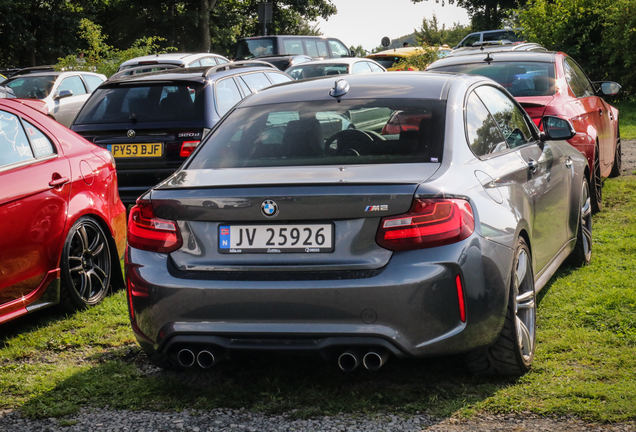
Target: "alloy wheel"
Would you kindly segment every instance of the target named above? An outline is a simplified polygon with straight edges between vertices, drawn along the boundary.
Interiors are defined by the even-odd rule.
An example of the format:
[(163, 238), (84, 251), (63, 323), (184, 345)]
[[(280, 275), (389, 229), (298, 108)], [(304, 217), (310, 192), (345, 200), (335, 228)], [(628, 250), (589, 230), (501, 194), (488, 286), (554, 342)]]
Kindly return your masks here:
[(536, 310), (534, 285), (529, 268), (529, 256), (525, 249), (520, 249), (517, 261), (517, 266), (515, 270), (515, 324), (517, 335), (517, 341), (520, 352), (527, 362), (532, 356), (534, 351)]

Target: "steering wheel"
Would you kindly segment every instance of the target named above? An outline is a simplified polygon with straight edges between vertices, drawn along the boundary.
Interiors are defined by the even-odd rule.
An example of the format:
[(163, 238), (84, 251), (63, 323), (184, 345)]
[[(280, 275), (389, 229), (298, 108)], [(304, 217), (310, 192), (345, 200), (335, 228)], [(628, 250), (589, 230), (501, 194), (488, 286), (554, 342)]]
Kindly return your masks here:
[[(360, 149), (374, 142), (373, 138), (363, 131), (355, 129), (345, 129), (347, 130), (338, 131), (327, 139), (325, 144), (327, 153), (340, 156), (360, 156), (360, 152), (356, 148)], [(338, 141), (338, 146), (335, 148), (330, 147), (334, 141)]]

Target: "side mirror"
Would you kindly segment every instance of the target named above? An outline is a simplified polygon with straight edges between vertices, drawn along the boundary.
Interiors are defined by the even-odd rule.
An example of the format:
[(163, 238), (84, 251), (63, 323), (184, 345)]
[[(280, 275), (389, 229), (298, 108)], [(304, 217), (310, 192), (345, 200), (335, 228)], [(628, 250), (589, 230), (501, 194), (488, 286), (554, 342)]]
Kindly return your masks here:
[(544, 116), (541, 121), (543, 127), (543, 131), (541, 135), (541, 141), (556, 140), (567, 140), (572, 138), (576, 135), (576, 131), (570, 121), (558, 117), (550, 116)]
[(621, 87), (619, 83), (609, 81), (607, 82), (598, 82), (594, 84), (600, 84), (600, 87), (596, 94), (607, 96), (612, 96), (616, 94), (620, 91)]
[(73, 96), (73, 92), (70, 90), (62, 90), (56, 95), (55, 99), (62, 99), (68, 97)]

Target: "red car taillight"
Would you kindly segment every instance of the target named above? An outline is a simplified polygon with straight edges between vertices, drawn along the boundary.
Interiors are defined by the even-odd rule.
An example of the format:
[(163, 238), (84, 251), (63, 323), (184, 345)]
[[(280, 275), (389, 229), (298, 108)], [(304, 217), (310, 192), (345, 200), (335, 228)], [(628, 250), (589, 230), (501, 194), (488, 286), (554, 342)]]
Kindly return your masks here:
[(184, 143), (183, 141), (180, 151), (180, 156), (183, 157), (187, 157), (191, 155), (194, 150), (198, 145), (201, 141), (185, 141)]
[(415, 199), (411, 209), (408, 213), (402, 215), (383, 218), (375, 240), (380, 246), (393, 251), (400, 251), (427, 248), (450, 244), (466, 239), (474, 232), (474, 217), (471, 206), (465, 199)]
[(178, 227), (175, 221), (157, 218), (154, 213), (150, 203), (143, 203), (138, 202), (130, 211), (128, 225), (128, 244), (132, 247), (143, 250), (164, 253), (169, 253), (179, 249), (182, 245), (182, 238)]

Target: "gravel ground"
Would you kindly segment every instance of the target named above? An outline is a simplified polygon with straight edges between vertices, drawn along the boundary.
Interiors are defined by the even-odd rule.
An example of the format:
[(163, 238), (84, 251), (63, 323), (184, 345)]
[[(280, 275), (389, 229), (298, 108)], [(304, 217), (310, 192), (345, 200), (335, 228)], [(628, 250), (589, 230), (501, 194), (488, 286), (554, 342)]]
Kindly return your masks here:
[[(601, 424), (589, 423), (570, 417), (541, 417), (528, 413), (497, 415), (480, 415), (467, 421), (454, 418), (437, 419), (426, 415), (398, 416), (383, 414), (372, 416), (359, 416), (341, 415), (304, 420), (294, 419), (293, 413), (271, 416), (242, 410), (219, 409), (207, 412), (170, 412), (126, 411), (103, 409), (85, 409), (73, 417), (61, 419), (30, 420), (13, 411), (0, 411), (0, 431), (23, 432), (90, 432), (94, 431), (115, 432), (125, 431), (146, 432), (176, 431), (209, 432), (226, 431), (249, 432), (289, 431), (370, 432), (391, 432), (395, 431), (414, 432), (428, 431), (433, 432), (519, 432), (528, 431), (583, 432), (615, 432), (636, 431), (636, 424), (632, 422), (617, 424)], [(636, 169), (636, 140), (623, 140), (622, 145), (623, 175), (632, 175)]]

